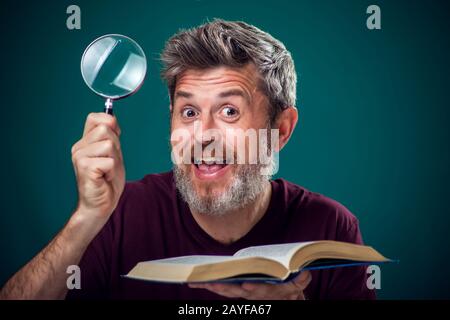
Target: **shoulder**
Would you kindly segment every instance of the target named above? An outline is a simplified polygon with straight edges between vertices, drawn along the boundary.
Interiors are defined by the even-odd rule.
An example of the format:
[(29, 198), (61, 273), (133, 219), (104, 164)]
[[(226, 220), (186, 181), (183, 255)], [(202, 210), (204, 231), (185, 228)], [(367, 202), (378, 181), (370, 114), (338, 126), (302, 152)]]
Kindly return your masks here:
[(319, 226), (318, 229), (325, 229), (324, 232), (328, 237), (338, 239), (344, 235), (358, 233), (359, 222), (356, 216), (343, 204), (329, 197), (319, 193), (311, 191), (304, 187), (288, 181), (284, 179), (278, 179), (273, 181), (275, 188), (282, 194), (287, 211), (292, 215), (294, 219), (299, 219), (299, 221), (307, 221), (307, 223), (315, 226)]

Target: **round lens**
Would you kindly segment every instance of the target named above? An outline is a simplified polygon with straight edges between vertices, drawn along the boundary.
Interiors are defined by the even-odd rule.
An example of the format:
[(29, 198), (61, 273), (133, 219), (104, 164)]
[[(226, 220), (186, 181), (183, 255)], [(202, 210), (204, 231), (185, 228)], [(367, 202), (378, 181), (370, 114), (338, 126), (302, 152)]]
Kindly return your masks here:
[(81, 72), (84, 80), (91, 90), (103, 97), (113, 99), (119, 99), (129, 95), (137, 91), (140, 87), (145, 77), (147, 66), (145, 54), (140, 46), (133, 40), (127, 36), (113, 34), (103, 36), (93, 41), (86, 49), (83, 55), (81, 63)]

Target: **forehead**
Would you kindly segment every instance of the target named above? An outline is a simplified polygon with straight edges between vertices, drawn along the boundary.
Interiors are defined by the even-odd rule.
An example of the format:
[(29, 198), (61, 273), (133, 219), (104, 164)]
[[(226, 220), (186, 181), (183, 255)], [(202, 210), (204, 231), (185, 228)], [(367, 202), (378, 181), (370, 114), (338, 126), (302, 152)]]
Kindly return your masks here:
[(175, 89), (175, 93), (178, 91), (186, 91), (193, 92), (198, 91), (213, 92), (221, 89), (235, 87), (242, 89), (249, 95), (251, 95), (257, 90), (260, 79), (259, 73), (253, 64), (249, 64), (240, 68), (233, 68), (224, 66), (205, 69), (189, 69), (180, 74), (177, 78)]

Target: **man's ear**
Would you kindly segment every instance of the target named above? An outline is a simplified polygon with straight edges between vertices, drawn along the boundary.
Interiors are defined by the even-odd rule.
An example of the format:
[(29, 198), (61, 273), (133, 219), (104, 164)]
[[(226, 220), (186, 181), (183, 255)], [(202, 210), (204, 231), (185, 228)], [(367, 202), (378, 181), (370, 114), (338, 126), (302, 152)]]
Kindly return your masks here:
[(279, 129), (279, 148), (278, 152), (286, 145), (294, 130), (296, 126), (298, 119), (298, 109), (294, 106), (290, 106), (285, 109), (279, 114), (278, 118), (275, 123), (275, 129)]

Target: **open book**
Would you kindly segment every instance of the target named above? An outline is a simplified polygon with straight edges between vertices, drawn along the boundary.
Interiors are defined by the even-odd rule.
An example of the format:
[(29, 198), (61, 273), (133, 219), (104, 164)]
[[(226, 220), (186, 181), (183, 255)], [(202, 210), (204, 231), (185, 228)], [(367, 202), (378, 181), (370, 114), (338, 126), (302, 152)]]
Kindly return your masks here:
[(257, 246), (245, 248), (238, 251), (232, 256), (196, 255), (176, 257), (142, 262), (138, 263), (125, 277), (129, 278), (152, 281), (177, 283), (194, 282), (225, 282), (254, 281), (282, 282), (288, 280), (302, 270), (309, 269), (318, 269), (365, 264), (372, 264), (392, 261), (383, 256), (371, 247), (342, 242), (324, 240), (320, 241), (304, 242)]

